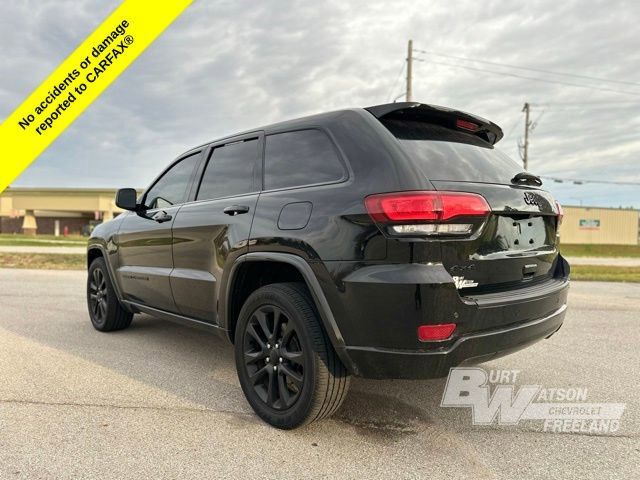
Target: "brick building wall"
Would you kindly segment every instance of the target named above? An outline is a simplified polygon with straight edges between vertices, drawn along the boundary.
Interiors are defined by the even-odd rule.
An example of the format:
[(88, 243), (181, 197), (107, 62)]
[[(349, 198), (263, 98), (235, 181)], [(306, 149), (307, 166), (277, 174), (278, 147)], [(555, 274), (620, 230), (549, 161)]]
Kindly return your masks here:
[(6, 233), (11, 234), (18, 233), (22, 233), (22, 228), (21, 230), (23, 219), (20, 217), (16, 218), (8, 217), (0, 217), (0, 233)]
[[(53, 235), (55, 232), (55, 221), (59, 219), (60, 225), (60, 234), (62, 235), (66, 226), (69, 230), (69, 234), (78, 235), (82, 234), (84, 227), (89, 225), (91, 219), (87, 217), (36, 217), (37, 225), (37, 234), (42, 234)], [(11, 234), (18, 233), (22, 233), (22, 217), (13, 218), (9, 217), (0, 217), (0, 233), (6, 233)]]

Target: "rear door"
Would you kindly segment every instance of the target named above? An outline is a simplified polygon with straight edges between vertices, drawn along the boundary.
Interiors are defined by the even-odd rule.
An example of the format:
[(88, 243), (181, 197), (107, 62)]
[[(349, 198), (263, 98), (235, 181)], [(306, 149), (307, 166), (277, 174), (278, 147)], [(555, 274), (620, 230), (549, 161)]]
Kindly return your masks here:
[[(512, 179), (522, 171), (521, 167), (485, 140), (469, 132), (456, 128), (455, 120), (446, 126), (400, 120), (382, 121), (396, 137), (419, 170), (436, 190), (446, 192), (466, 192), (478, 194), (485, 198), (491, 210), (482, 227), (469, 237), (438, 240), (443, 264), (454, 278), (459, 289), (465, 292), (484, 292), (504, 290), (548, 279), (552, 274), (557, 260), (556, 237), (558, 208), (552, 196), (538, 187), (513, 183)], [(464, 123), (464, 127), (473, 129), (474, 124)]]
[(249, 236), (261, 185), (261, 173), (263, 137), (260, 132), (211, 146), (207, 151), (207, 158), (200, 170), (192, 201), (181, 208), (173, 225), (173, 252), (174, 268), (171, 274), (171, 285), (178, 311), (183, 315), (210, 323), (217, 323), (217, 312), (220, 283), (225, 269), (231, 265), (238, 256), (247, 252)]
[(172, 247), (172, 226), (179, 208), (187, 200), (187, 192), (201, 157), (201, 151), (196, 151), (174, 162), (152, 185), (143, 196), (142, 202), (147, 208), (146, 215), (142, 216), (135, 213), (127, 213), (121, 224), (117, 237), (119, 257), (119, 266), (117, 273), (125, 300), (172, 312), (176, 311), (169, 280), (173, 266)]

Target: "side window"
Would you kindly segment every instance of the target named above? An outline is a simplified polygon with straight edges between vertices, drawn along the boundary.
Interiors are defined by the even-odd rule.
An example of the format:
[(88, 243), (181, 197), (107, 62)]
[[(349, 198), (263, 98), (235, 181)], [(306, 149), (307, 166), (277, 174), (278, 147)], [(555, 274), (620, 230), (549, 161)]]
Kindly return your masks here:
[(186, 201), (187, 190), (194, 169), (198, 162), (201, 151), (181, 160), (164, 173), (160, 179), (147, 191), (145, 198), (145, 204), (149, 209), (164, 208)]
[(197, 196), (197, 200), (203, 200), (244, 194), (255, 191), (253, 182), (255, 170), (258, 164), (259, 143), (257, 139), (251, 139), (225, 145), (214, 149), (209, 160), (203, 175)]
[(345, 170), (331, 141), (325, 133), (319, 130), (302, 130), (266, 136), (265, 165), (265, 190), (339, 181), (345, 178)]

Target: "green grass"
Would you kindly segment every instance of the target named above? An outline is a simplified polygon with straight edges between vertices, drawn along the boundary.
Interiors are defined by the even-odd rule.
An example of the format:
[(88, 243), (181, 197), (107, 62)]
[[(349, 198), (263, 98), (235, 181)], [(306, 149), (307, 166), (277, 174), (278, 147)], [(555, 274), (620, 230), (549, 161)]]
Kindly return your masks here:
[(0, 253), (0, 268), (44, 269), (65, 270), (82, 270), (86, 269), (86, 255), (80, 254), (35, 254), (13, 253)]
[[(44, 254), (10, 253), (0, 253), (0, 268), (48, 269), (63, 270), (86, 270), (86, 256), (82, 254)], [(571, 279), (585, 281), (640, 282), (640, 267), (623, 267), (601, 266), (571, 265)]]
[(51, 235), (36, 235), (36, 236), (17, 234), (0, 234), (0, 246), (81, 246), (85, 246), (87, 242), (87, 237), (78, 236), (58, 237)]
[(640, 245), (590, 245), (564, 244), (560, 243), (560, 252), (565, 256), (584, 257), (640, 257)]
[(623, 282), (640, 282), (640, 267), (622, 267), (600, 266), (576, 265), (571, 265), (571, 280), (598, 281)]

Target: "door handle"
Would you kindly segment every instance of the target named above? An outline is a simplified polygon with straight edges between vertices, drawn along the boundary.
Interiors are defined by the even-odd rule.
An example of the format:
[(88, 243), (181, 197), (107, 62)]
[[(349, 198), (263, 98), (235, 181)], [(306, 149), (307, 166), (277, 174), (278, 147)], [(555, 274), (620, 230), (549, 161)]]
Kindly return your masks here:
[(233, 205), (224, 208), (223, 212), (228, 215), (233, 216), (246, 213), (249, 212), (249, 206)]
[(164, 211), (160, 212), (159, 212), (152, 217), (153, 220), (159, 223), (163, 223), (171, 220), (172, 216), (168, 214)]

